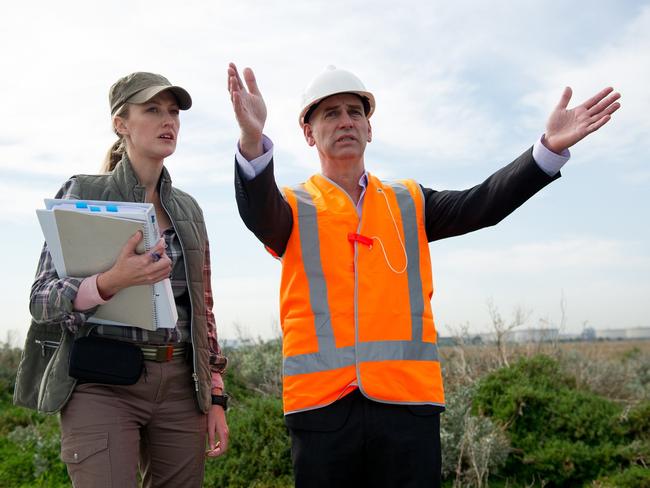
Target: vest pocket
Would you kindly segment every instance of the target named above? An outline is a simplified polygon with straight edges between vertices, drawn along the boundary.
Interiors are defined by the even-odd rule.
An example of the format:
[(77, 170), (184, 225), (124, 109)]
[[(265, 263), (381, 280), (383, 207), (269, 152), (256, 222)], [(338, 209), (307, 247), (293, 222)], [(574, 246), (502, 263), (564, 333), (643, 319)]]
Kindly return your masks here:
[(445, 410), (443, 406), (433, 405), (428, 405), (407, 405), (407, 407), (412, 414), (419, 417), (436, 415), (441, 413)]
[(62, 333), (58, 324), (55, 328), (36, 325), (32, 325), (29, 330), (17, 373), (16, 384), (14, 392), (14, 403), (28, 408), (37, 409), (39, 392), (44, 374), (53, 358), (54, 354), (61, 345)]

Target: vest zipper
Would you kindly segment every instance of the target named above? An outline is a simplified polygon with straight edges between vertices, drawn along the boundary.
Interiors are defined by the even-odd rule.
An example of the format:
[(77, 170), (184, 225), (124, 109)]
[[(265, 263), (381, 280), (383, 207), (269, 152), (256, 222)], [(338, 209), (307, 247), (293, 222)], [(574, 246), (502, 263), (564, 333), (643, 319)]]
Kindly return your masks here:
[[(199, 394), (199, 382), (197, 372), (196, 374), (197, 369), (195, 349), (194, 338), (195, 330), (193, 322), (194, 312), (194, 305), (192, 299), (191, 283), (189, 277), (187, 262), (185, 264), (185, 274), (188, 290), (188, 294), (190, 305), (190, 336), (192, 347), (192, 362), (193, 370), (192, 377), (194, 381), (195, 390)], [(170, 221), (178, 238), (184, 258), (184, 260), (186, 255), (183, 240), (176, 227), (174, 220), (171, 216), (161, 196), (160, 201), (162, 207), (170, 218)], [(197, 395), (197, 403), (200, 403), (198, 394)]]
[(45, 357), (46, 349), (47, 348), (53, 349), (57, 349), (60, 345), (62, 343), (55, 341), (43, 340), (43, 341), (36, 339), (34, 341), (36, 344), (40, 345), (41, 349), (41, 353), (42, 357)]
[[(363, 390), (361, 382), (360, 369), (357, 352), (359, 343), (359, 333), (358, 310), (358, 249), (359, 243), (355, 241), (354, 244), (354, 317), (355, 339), (355, 366), (357, 385), (362, 394)], [(362, 216), (360, 216), (356, 232), (359, 234), (362, 226)], [(356, 213), (356, 206), (355, 211)]]
[[(360, 371), (357, 352), (359, 341), (358, 305), (358, 241), (353, 243), (354, 247), (354, 317), (355, 339), (355, 366), (357, 385), (360, 391), (366, 396), (361, 383)], [(357, 206), (350, 195), (338, 184), (326, 176), (321, 174), (322, 177), (342, 192), (348, 199), (352, 205), (355, 213), (357, 213)], [(357, 228), (355, 233), (359, 234), (362, 226), (363, 209), (362, 209)], [(368, 174), (368, 181), (365, 190), (367, 195), (371, 183), (370, 178)]]

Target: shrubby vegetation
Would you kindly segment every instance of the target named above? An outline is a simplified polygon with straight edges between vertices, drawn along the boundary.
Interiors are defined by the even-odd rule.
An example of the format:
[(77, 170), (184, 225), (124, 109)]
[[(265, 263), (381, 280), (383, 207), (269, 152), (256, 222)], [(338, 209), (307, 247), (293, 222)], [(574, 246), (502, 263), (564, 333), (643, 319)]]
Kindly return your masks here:
[(553, 486), (577, 486), (622, 467), (630, 466), (635, 458), (643, 455), (650, 445), (643, 445), (643, 439), (632, 432), (623, 418), (624, 407), (592, 392), (577, 389), (575, 378), (563, 370), (558, 361), (546, 356), (521, 359), (511, 367), (495, 371), (482, 380), (474, 398), (474, 408), (477, 413), (488, 416), (506, 428), (513, 450), (503, 470), (504, 475), (522, 481), (543, 480)]
[(60, 446), (58, 421), (56, 417), (48, 417), (23, 408), (15, 407), (11, 404), (16, 371), (20, 357), (20, 350), (6, 345), (0, 346), (0, 487), (14, 488), (23, 487), (70, 487), (64, 466), (59, 459)]
[(265, 341), (256, 341), (248, 340), (236, 348), (225, 349), (229, 362), (226, 382), (232, 405), (228, 414), (228, 421), (231, 439), (227, 455), (221, 459), (207, 462), (204, 486), (243, 488), (276, 488), (293, 486), (291, 466), (289, 437), (284, 424), (281, 398), (281, 345), (279, 340)]
[(510, 452), (509, 442), (503, 430), (488, 418), (484, 416), (479, 416), (472, 413), (472, 400), (475, 393), (475, 387), (461, 387), (447, 394), (446, 400), (447, 408), (445, 413), (441, 418), (441, 443), (443, 455), (442, 471), (444, 479), (453, 480), (453, 486), (485, 486), (490, 473), (496, 471), (504, 465)]
[[(561, 345), (536, 344), (505, 349), (471, 345), (460, 340), (455, 345), (442, 349), (448, 408), (441, 421), (444, 486), (552, 487), (637, 488), (650, 487), (650, 343), (601, 343)], [(226, 382), (232, 399), (228, 417), (231, 439), (228, 455), (207, 463), (205, 487), (292, 487), (289, 440), (282, 416), (281, 399), (281, 353), (279, 340), (265, 341), (249, 340), (227, 351), (230, 361)], [(11, 405), (14, 378), (20, 350), (0, 345), (0, 487), (69, 487), (64, 465), (59, 460), (58, 420), (56, 416), (45, 416)]]

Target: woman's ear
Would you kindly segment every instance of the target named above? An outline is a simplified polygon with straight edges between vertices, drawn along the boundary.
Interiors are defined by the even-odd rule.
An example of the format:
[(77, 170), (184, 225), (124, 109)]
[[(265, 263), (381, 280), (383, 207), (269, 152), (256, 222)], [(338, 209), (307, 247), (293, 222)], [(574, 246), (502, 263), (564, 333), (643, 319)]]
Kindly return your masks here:
[(113, 126), (117, 134), (120, 135), (124, 136), (128, 134), (128, 127), (127, 127), (125, 119), (118, 115), (113, 116)]

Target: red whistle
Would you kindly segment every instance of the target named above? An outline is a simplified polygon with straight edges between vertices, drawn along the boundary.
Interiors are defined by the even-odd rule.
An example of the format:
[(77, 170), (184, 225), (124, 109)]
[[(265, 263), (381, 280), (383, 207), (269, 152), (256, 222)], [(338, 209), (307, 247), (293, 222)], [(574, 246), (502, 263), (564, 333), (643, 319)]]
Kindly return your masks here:
[(348, 233), (348, 240), (353, 243), (356, 242), (368, 246), (369, 248), (372, 247), (373, 243), (373, 239), (362, 235), (357, 233)]

